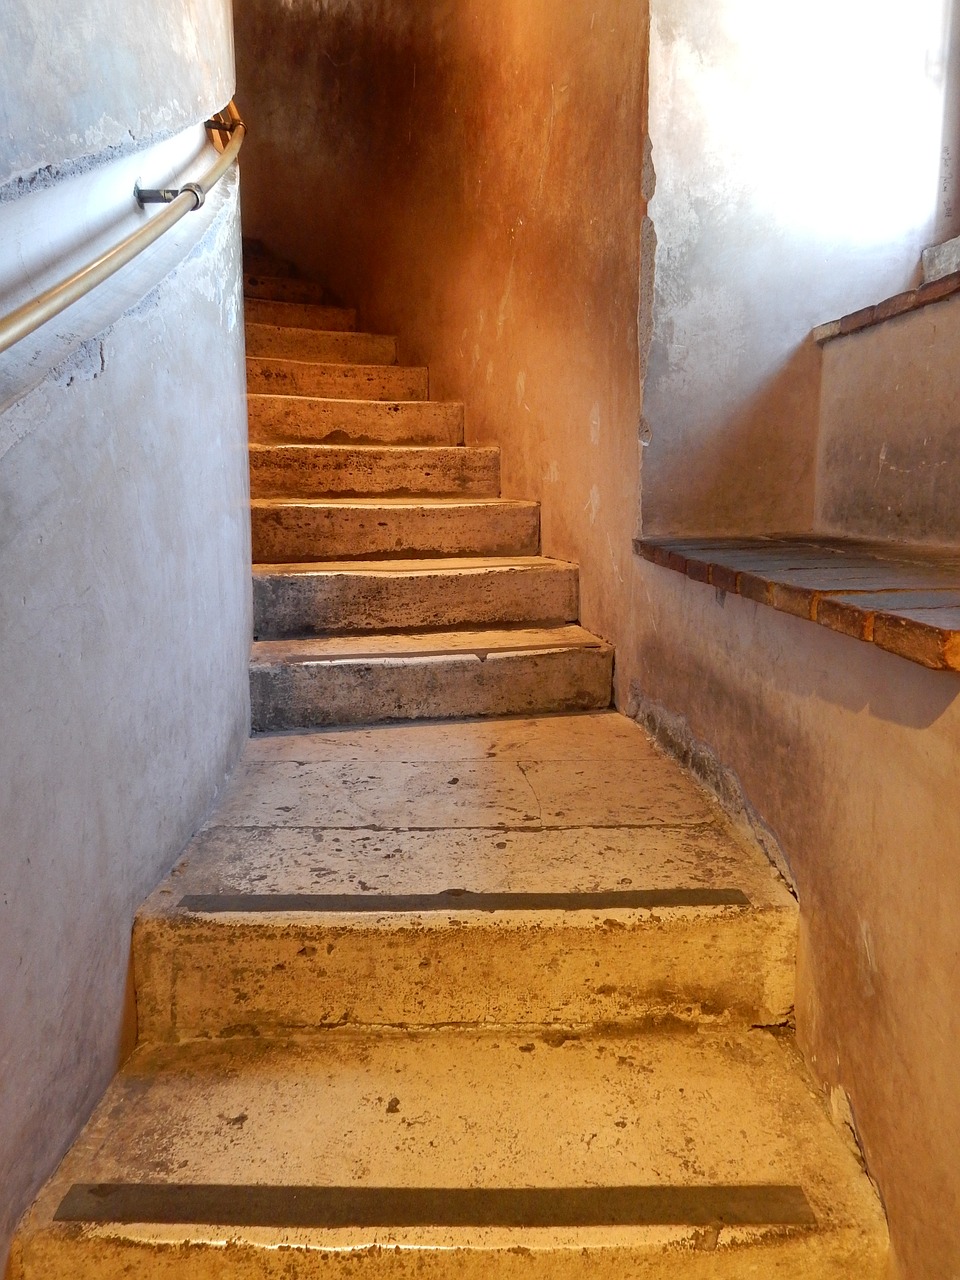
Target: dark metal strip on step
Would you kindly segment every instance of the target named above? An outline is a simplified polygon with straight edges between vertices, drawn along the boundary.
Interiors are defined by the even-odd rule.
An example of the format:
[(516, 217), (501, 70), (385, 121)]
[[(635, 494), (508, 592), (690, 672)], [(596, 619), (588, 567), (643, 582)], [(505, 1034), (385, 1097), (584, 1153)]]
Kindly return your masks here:
[(408, 1188), (110, 1183), (73, 1186), (60, 1204), (54, 1219), (62, 1222), (191, 1224), (241, 1227), (308, 1228), (491, 1227), (518, 1228), (557, 1227), (816, 1225), (816, 1218), (801, 1186), (781, 1185), (632, 1186), (559, 1188)]
[(432, 894), (389, 895), (385, 894), (207, 894), (187, 895), (180, 899), (179, 907), (186, 911), (209, 914), (270, 913), (415, 913), (449, 911), (503, 912), (556, 910), (563, 911), (750, 906), (750, 901), (741, 890), (726, 888), (674, 888), (645, 890), (569, 893), (480, 893), (454, 889)]

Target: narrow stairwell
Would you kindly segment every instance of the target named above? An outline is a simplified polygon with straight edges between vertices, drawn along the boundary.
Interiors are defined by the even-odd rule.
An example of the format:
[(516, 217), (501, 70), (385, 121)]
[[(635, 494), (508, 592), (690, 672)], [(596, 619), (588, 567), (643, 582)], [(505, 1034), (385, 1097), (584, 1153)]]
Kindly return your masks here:
[(498, 499), (495, 450), (463, 448), (461, 407), (426, 402), (426, 374), (394, 365), (396, 350), (355, 333), (354, 318), (297, 278), (273, 281), (249, 280), (250, 404), (257, 637), (251, 670), (255, 723), (267, 731), (254, 736), (220, 806), (140, 912), (133, 935), (140, 1045), (23, 1223), (14, 1246), (14, 1280), (297, 1280), (309, 1276), (441, 1280), (882, 1280), (889, 1255), (882, 1211), (851, 1142), (836, 1130), (802, 1064), (791, 1033), (798, 908), (766, 857), (640, 728), (610, 709), (611, 649), (577, 627), (577, 570), (539, 555), (536, 506)]
[(609, 645), (579, 627), (576, 567), (540, 556), (538, 505), (500, 497), (499, 449), (464, 445), (464, 405), (428, 400), (428, 370), (399, 366), (396, 338), (355, 332), (355, 312), (322, 305), (323, 293), (295, 280), (259, 276), (247, 304), (248, 370), (256, 640), (250, 675), (255, 730), (383, 721), (603, 708), (610, 704), (613, 654)]

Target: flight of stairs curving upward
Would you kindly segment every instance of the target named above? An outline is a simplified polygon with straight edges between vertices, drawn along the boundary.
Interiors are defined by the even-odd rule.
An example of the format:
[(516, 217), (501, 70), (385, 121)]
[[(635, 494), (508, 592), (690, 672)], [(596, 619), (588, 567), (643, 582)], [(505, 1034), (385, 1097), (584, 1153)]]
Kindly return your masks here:
[(388, 395), (426, 396), (426, 374), (387, 363), (349, 364), (333, 355), (390, 361), (393, 341), (305, 325), (354, 323), (307, 284), (293, 279), (249, 282), (249, 323), (256, 626), (252, 683), (255, 727), (328, 726), (254, 735), (216, 810), (139, 912), (133, 938), (139, 1045), (22, 1224), (14, 1246), (12, 1280), (741, 1280), (886, 1280), (889, 1249), (881, 1207), (848, 1136), (838, 1132), (796, 1051), (792, 1034), (798, 906), (769, 861), (705, 791), (632, 722), (608, 706), (611, 650), (576, 627), (577, 571), (537, 555), (536, 507), (496, 498), (496, 451), (463, 449), (461, 408)]
[(597, 709), (610, 704), (613, 654), (609, 645), (578, 626), (577, 568), (540, 555), (538, 504), (500, 497), (499, 449), (464, 446), (464, 405), (428, 399), (428, 370), (399, 366), (396, 338), (356, 332), (354, 311), (324, 305), (324, 291), (294, 278), (247, 276), (247, 335), (255, 625), (250, 682), (255, 730), (413, 719)]

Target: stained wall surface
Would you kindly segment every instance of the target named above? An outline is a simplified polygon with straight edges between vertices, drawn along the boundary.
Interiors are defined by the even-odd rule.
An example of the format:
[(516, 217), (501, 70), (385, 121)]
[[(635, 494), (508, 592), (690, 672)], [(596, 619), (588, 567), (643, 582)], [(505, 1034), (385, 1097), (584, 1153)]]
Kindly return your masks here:
[(655, 723), (666, 709), (681, 716), (690, 735), (718, 756), (781, 846), (796, 885), (801, 909), (797, 1026), (800, 1044), (822, 1083), (848, 1095), (856, 1128), (888, 1214), (900, 1280), (938, 1280), (960, 1274), (960, 1161), (954, 1136), (960, 1129), (960, 1000), (957, 993), (960, 927), (958, 764), (960, 757), (960, 676), (925, 669), (872, 646), (645, 564), (632, 575), (636, 629), (618, 648), (617, 663), (632, 673), (625, 709), (651, 703)]
[(4, 0), (3, 22), (0, 26), (0, 65), (17, 72), (6, 75), (0, 92), (0, 199), (11, 198), (24, 188), (141, 148), (145, 139), (170, 135), (209, 116), (230, 101), (234, 78), (230, 0), (73, 0), (67, 5), (50, 0)]
[(820, 353), (808, 338), (812, 327), (898, 292), (916, 282), (921, 249), (958, 223), (954, 119), (960, 119), (957, 85), (948, 77), (952, 0), (923, 0), (909, 10), (868, 0), (818, 0), (798, 8), (746, 0), (651, 0), (650, 129), (657, 186), (649, 209), (658, 240), (653, 335), (643, 407), (653, 438), (644, 460), (643, 523), (646, 533), (808, 531), (814, 518)]
[(543, 499), (543, 545), (552, 554), (587, 560), (598, 568), (584, 580), (583, 616), (608, 634), (614, 627), (636, 524), (639, 394), (637, 331), (645, 52), (645, 9), (634, 0), (529, 0), (429, 0), (415, 5), (404, 0), (237, 0), (238, 94), (253, 125), (244, 172), (244, 227), (359, 306), (362, 323), (400, 334), (403, 360), (429, 362), (432, 395), (466, 400), (468, 438), (502, 444), (505, 493)]
[[(96, 1102), (136, 1031), (128, 967), (133, 913), (207, 813), (248, 732), (249, 544), (238, 204), (235, 182), (201, 215), (202, 234), (183, 241), (182, 258), (142, 280), (139, 298), (0, 414), (0, 702), (0, 1081), (0, 1272), (15, 1221)], [(227, 8), (217, 5), (132, 4), (78, 8), (16, 2), (4, 10), (4, 65), (22, 68), (0, 85), (0, 172), (27, 171), (27, 181), (2, 188), (0, 221), (38, 185), (69, 182), (74, 161), (113, 164), (116, 147), (142, 148), (160, 132), (194, 126), (230, 96), (232, 72)], [(157, 117), (138, 107), (163, 105)]]
[(817, 480), (817, 524), (826, 531), (940, 544), (960, 543), (960, 404), (957, 393), (957, 369), (960, 362), (960, 296), (953, 297), (860, 332), (833, 339), (824, 345)]

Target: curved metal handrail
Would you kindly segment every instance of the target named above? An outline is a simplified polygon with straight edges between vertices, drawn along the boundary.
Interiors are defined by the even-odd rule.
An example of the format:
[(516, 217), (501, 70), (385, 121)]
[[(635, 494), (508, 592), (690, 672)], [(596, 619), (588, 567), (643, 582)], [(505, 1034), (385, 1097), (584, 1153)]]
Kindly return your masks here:
[(177, 190), (150, 191), (135, 189), (134, 194), (139, 203), (164, 203), (167, 207), (151, 219), (149, 223), (73, 274), (0, 319), (0, 353), (8, 349), (81, 298), (132, 260), (190, 212), (201, 207), (207, 195), (231, 167), (241, 148), (246, 129), (232, 100), (228, 106), (205, 124), (206, 129), (219, 134), (224, 148), (215, 164), (200, 179)]

